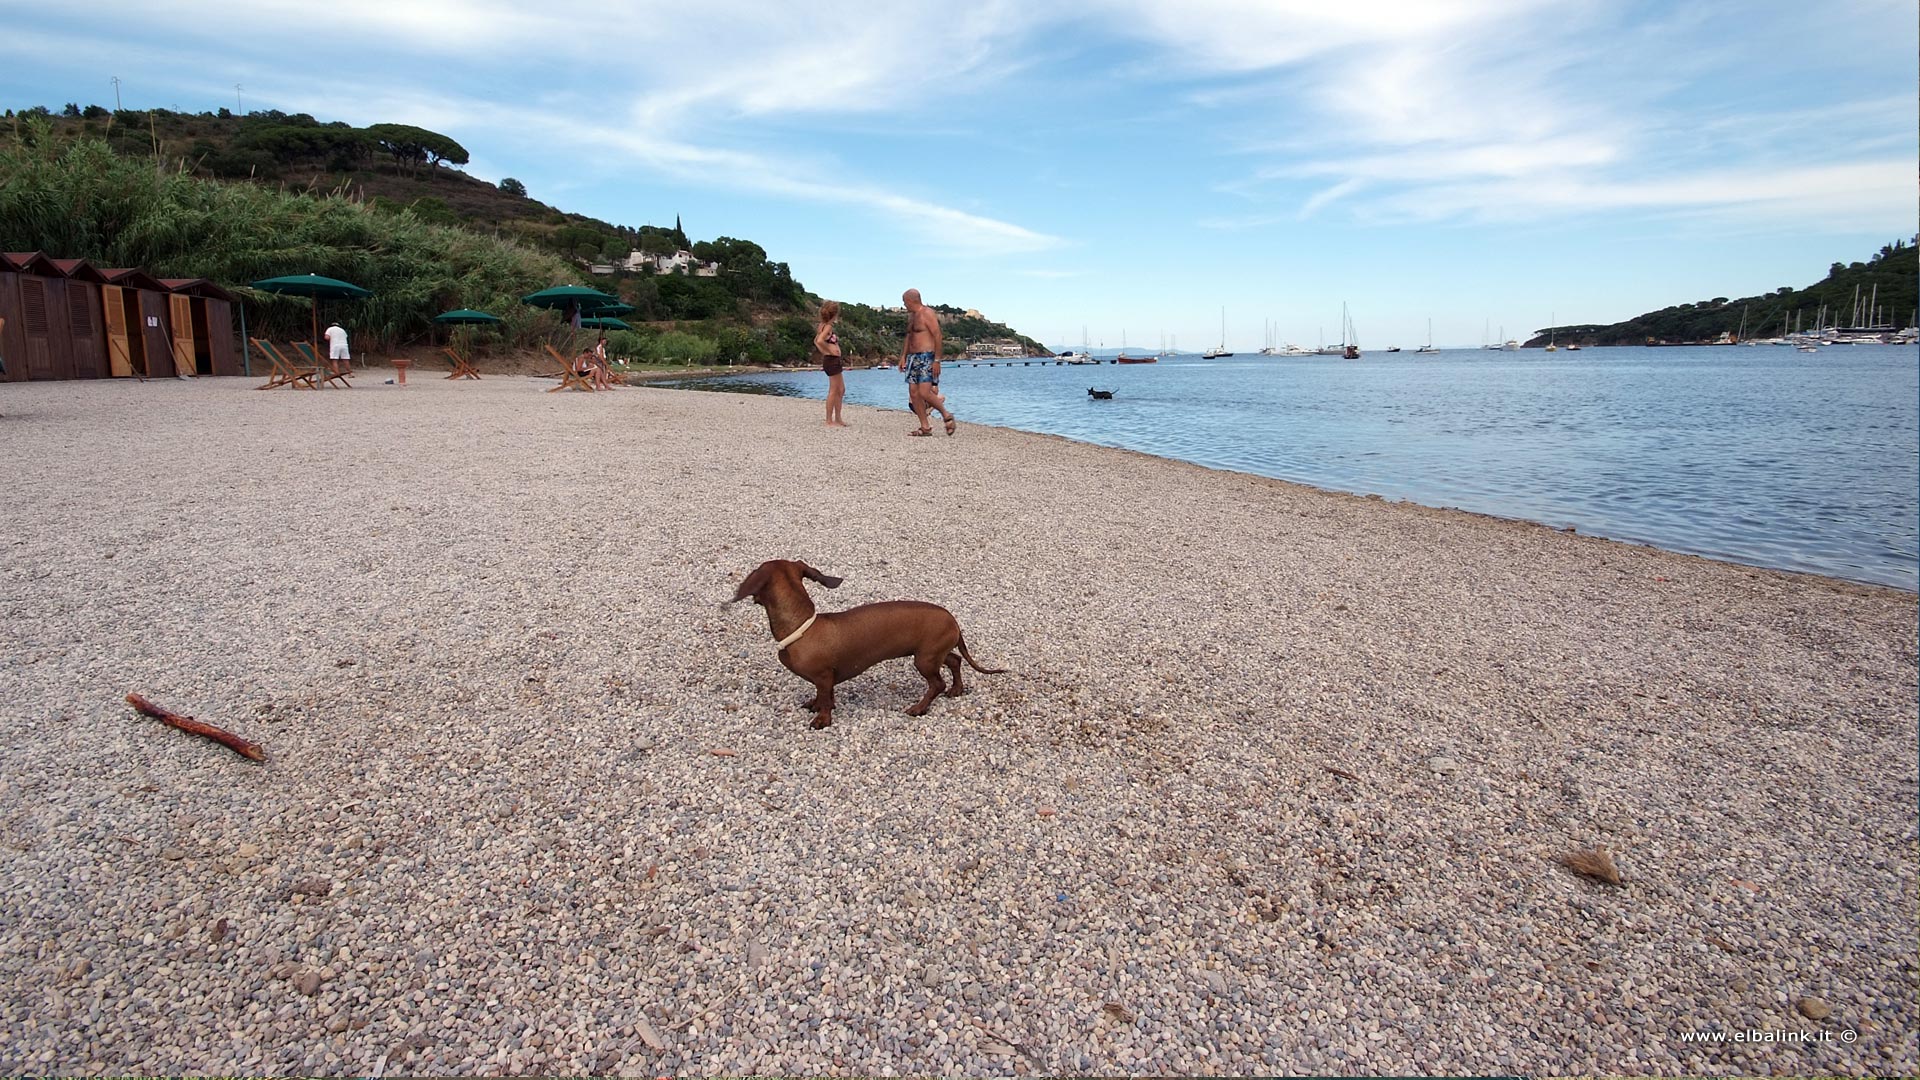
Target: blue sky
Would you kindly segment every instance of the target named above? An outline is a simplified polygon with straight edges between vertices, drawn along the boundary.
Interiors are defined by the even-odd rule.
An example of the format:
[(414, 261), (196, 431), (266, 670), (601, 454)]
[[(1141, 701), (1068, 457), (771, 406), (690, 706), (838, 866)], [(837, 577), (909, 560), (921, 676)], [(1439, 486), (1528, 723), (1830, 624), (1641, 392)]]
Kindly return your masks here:
[(234, 108), (272, 108), (354, 123), (409, 122), (447, 133), (469, 148), (474, 176), (519, 178), (539, 200), (621, 224), (684, 222), (691, 236), (754, 239), (819, 295), (880, 305), (917, 286), (930, 301), (974, 307), (1050, 344), (1159, 346), (1164, 336), (1193, 351), (1219, 341), (1250, 351), (1273, 323), (1280, 341), (1337, 340), (1344, 301), (1367, 348), (1418, 344), (1479, 345), (1488, 329), (1519, 338), (1551, 322), (1612, 322), (1665, 304), (1803, 285), (1920, 229), (1920, 39), (1913, 0), (1566, 2), (1515, 0), (985, 0), (973, 4), (706, 1), (553, 5), (487, 0), (152, 0), (75, 6), (0, 0), (0, 104), (114, 104), (114, 75), (125, 107)]

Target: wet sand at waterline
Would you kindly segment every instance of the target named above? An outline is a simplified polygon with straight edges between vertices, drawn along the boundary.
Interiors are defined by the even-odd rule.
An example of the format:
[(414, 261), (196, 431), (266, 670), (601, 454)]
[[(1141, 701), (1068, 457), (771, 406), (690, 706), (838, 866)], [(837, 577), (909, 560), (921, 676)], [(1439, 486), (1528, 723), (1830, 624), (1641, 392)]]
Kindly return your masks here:
[[(0, 1072), (325, 1074), (616, 1073), (1915, 1073), (1916, 601), (1912, 593), (1702, 560), (1486, 517), (1360, 498), (966, 422), (954, 438), (909, 439), (907, 413), (850, 407), (848, 431), (823, 428), (819, 402), (644, 388), (550, 395), (532, 378), (452, 383), (416, 371), (405, 390), (365, 377), (353, 392), (254, 392), (252, 381), (1, 384), (0, 767), (12, 798), (0, 819)], [(907, 597), (947, 605), (983, 665), (1011, 668), (908, 718), (922, 682), (899, 660), (842, 686), (832, 729), (807, 729), (807, 686), (779, 665), (760, 609), (719, 604), (765, 558), (803, 558), (846, 584), (812, 592), (822, 609)], [(264, 765), (132, 713), (129, 691), (264, 743)], [(1601, 846), (1623, 883), (1578, 876), (1559, 859)]]

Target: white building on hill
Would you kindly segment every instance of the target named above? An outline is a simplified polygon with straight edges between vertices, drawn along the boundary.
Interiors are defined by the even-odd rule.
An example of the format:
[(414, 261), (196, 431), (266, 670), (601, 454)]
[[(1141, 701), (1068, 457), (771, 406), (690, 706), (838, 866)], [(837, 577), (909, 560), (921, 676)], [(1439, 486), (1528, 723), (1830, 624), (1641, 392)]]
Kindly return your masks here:
[(690, 251), (681, 250), (666, 254), (655, 254), (632, 250), (622, 266), (629, 272), (649, 271), (660, 274), (677, 273), (701, 277), (716, 277), (720, 271), (718, 262), (698, 262)]

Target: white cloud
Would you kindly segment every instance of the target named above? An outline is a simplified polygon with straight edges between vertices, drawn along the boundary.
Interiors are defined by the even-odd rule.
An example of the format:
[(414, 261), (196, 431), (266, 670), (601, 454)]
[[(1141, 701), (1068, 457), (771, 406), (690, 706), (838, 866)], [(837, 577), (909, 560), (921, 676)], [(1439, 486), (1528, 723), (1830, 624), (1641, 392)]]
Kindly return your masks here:
[(1303, 218), (1309, 217), (1323, 207), (1363, 188), (1364, 182), (1360, 177), (1353, 177), (1316, 193), (1303, 204), (1299, 216)]
[(1917, 176), (1913, 160), (1885, 160), (1792, 168), (1723, 169), (1629, 180), (1576, 175), (1441, 184), (1400, 191), (1377, 200), (1366, 211), (1371, 220), (1382, 223), (1422, 222), (1460, 218), (1479, 220), (1532, 220), (1629, 210), (1651, 213), (1799, 223), (1816, 219), (1847, 228), (1873, 229), (1912, 220)]
[[(1017, 224), (950, 206), (924, 194), (891, 190), (853, 175), (833, 149), (742, 150), (721, 145), (740, 118), (897, 111), (902, 126), (916, 124), (915, 102), (963, 76), (982, 77), (1005, 61), (998, 46), (1026, 22), (1010, 0), (991, 0), (956, 13), (931, 0), (879, 5), (852, 3), (768, 5), (747, 0), (715, 0), (704, 4), (582, 9), (490, 0), (333, 0), (323, 13), (298, 0), (250, 0), (243, 4), (156, 0), (131, 13), (123, 28), (134, 40), (165, 41), (166, 68), (204, 70), (206, 46), (178, 40), (183, 27), (218, 40), (219, 66), (247, 85), (248, 104), (302, 102), (288, 111), (314, 111), (318, 99), (332, 115), (412, 123), (451, 133), (476, 132), (582, 162), (583, 173), (636, 167), (679, 181), (797, 200), (866, 208), (939, 249), (966, 254), (1020, 254), (1054, 247), (1059, 239)], [(461, 92), (478, 73), (505, 62), (517, 63), (514, 85), (536, 86), (517, 102), (483, 79), (484, 91)], [(293, 40), (312, 63), (259, 68), (255, 45)], [(85, 30), (44, 36), (68, 40)]]
[(710, 112), (751, 116), (816, 112), (855, 113), (898, 111), (902, 124), (913, 123), (912, 106), (959, 79), (980, 77), (1003, 63), (997, 52), (1027, 26), (1024, 11), (1007, 0), (990, 0), (956, 9), (930, 0), (886, 4), (815, 3), (771, 6), (746, 0), (725, 0), (719, 3), (671, 6), (646, 13), (647, 35), (662, 46), (642, 50), (634, 117), (669, 127)]
[[(511, 53), (533, 48), (564, 52), (589, 49), (594, 36), (582, 30), (599, 17), (580, 10), (538, 6), (504, 0), (330, 0), (322, 6), (303, 0), (146, 0), (140, 4), (114, 5), (113, 20), (175, 39), (188, 35), (243, 44), (263, 44), (262, 34), (277, 35), (267, 41), (285, 51), (288, 63), (310, 62), (323, 69), (367, 52), (465, 56), (478, 52)], [(329, 57), (313, 51), (321, 42), (338, 51)]]
[[(503, 161), (502, 145), (577, 162), (576, 177), (633, 169), (652, 177), (791, 200), (859, 207), (942, 249), (975, 254), (1040, 252), (1064, 240), (981, 210), (974, 192), (886, 185), (863, 175), (835, 140), (847, 118), (914, 131), (949, 122), (974, 88), (995, 83), (1069, 41), (1117, 55), (1120, 88), (1162, 88), (1175, 125), (1210, 128), (1217, 145), (1246, 161), (1240, 177), (1210, 184), (1247, 200), (1246, 213), (1205, 215), (1204, 227), (1241, 230), (1342, 213), (1362, 222), (1585, 215), (1598, 210), (1743, 214), (1795, 209), (1840, 221), (1906, 207), (1895, 220), (1911, 219), (1914, 173), (1887, 170), (1911, 141), (1912, 94), (1765, 110), (1739, 98), (1699, 101), (1706, 76), (1751, 62), (1752, 44), (1722, 26), (1731, 13), (1756, 26), (1826, 26), (1782, 5), (1745, 9), (1698, 2), (1650, 14), (1592, 0), (995, 0), (955, 8), (930, 0), (780, 4), (741, 0), (582, 9), (505, 0), (335, 0), (318, 12), (303, 0), (150, 0), (100, 24), (91, 14), (48, 14), (40, 27), (12, 27), (0, 54), (99, 55), (106, 37), (113, 56), (176, 72), (174, 89), (146, 93), (146, 102), (201, 84), (226, 99), (222, 81), (246, 83), (248, 101), (350, 118), (412, 122), (489, 144), (489, 160)], [(1837, 129), (1818, 167), (1794, 157), (1788, 142)], [(1836, 24), (1888, 19), (1895, 6), (1866, 2)], [(1092, 71), (1086, 86), (1100, 94), (1111, 69)]]
[(1097, 0), (1090, 6), (1104, 13), (1112, 30), (1159, 44), (1165, 58), (1201, 72), (1255, 72), (1278, 68), (1362, 46), (1461, 35), (1547, 4), (1549, 0), (1272, 0)]
[[(1203, 220), (1211, 228), (1254, 228), (1324, 213), (1336, 204), (1357, 221), (1531, 220), (1615, 212), (1739, 218), (1792, 211), (1836, 226), (1911, 221), (1916, 176), (1911, 159), (1901, 168), (1884, 156), (1912, 146), (1913, 98), (1822, 103), (1772, 115), (1745, 102), (1766, 100), (1763, 90), (1702, 101), (1702, 87), (1740, 86), (1739, 79), (1711, 79), (1731, 63), (1750, 71), (1751, 42), (1730, 40), (1709, 6), (1696, 5), (1630, 24), (1604, 5), (1508, 3), (1322, 5), (1205, 0), (1199, 6), (1132, 0), (1169, 44), (1190, 53), (1189, 62), (1252, 74), (1191, 96), (1198, 108), (1225, 111), (1239, 127), (1225, 136), (1252, 163), (1243, 178), (1214, 184), (1253, 203), (1252, 213)], [(1824, 129), (1825, 165), (1806, 166), (1792, 145)]]

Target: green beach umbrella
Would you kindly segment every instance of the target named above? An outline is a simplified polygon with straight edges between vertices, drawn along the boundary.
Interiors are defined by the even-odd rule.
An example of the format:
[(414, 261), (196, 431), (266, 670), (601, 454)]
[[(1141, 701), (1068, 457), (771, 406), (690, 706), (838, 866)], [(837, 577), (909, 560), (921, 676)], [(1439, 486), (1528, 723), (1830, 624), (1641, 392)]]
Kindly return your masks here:
[[(459, 309), (442, 313), (432, 320), (438, 324), (456, 326), (485, 325), (497, 325), (502, 323), (502, 319), (489, 313), (471, 309)], [(463, 345), (470, 353), (472, 345), (471, 338), (466, 338)]]
[(485, 312), (469, 309), (460, 309), (440, 314), (433, 319), (436, 323), (457, 325), (476, 324), (497, 324), (503, 321), (500, 318)]
[(253, 282), (250, 287), (265, 292), (283, 295), (300, 295), (309, 297), (312, 305), (313, 341), (317, 351), (320, 338), (318, 328), (318, 304), (320, 299), (363, 299), (373, 295), (370, 290), (344, 281), (310, 273), (271, 278)]
[(522, 302), (541, 307), (556, 308), (576, 306), (596, 307), (602, 304), (613, 304), (621, 302), (618, 297), (588, 287), (575, 285), (564, 285), (546, 289), (522, 297)]
[(633, 305), (622, 301), (618, 301), (612, 304), (604, 305), (591, 309), (593, 314), (600, 317), (619, 316), (631, 313), (638, 309)]
[(582, 314), (598, 312), (601, 308), (621, 304), (620, 298), (588, 287), (575, 285), (554, 286), (522, 297), (522, 303), (548, 308), (568, 310), (570, 322), (575, 313)]
[(594, 316), (581, 319), (582, 328), (603, 329), (632, 330), (631, 325), (616, 317), (608, 316)]

